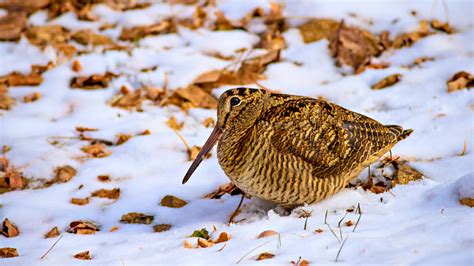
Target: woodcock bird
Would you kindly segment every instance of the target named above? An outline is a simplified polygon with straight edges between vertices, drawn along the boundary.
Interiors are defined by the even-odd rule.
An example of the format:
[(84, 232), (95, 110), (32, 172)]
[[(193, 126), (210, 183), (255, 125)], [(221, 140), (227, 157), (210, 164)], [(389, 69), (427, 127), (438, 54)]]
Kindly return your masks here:
[(233, 183), (246, 194), (274, 202), (285, 208), (290, 208), (300, 205), (314, 203), (334, 194), (342, 189), (365, 168), (389, 151), (396, 143), (410, 135), (413, 130), (404, 130), (398, 125), (384, 125), (368, 117), (323, 100), (299, 96), (271, 93), (262, 89), (237, 88), (226, 91), (219, 97), (216, 126), (184, 177), (184, 185), (206, 155), (218, 141), (217, 155), (220, 166)]

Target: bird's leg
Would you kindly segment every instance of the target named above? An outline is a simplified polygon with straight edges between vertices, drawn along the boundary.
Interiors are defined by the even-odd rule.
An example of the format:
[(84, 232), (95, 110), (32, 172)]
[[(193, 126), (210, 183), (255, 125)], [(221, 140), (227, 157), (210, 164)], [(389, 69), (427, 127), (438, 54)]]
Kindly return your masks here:
[(242, 205), (245, 195), (244, 191), (243, 193), (242, 191), (242, 196), (238, 205), (236, 209), (232, 214), (229, 219), (228, 224), (233, 223), (233, 219), (239, 214), (241, 205)]

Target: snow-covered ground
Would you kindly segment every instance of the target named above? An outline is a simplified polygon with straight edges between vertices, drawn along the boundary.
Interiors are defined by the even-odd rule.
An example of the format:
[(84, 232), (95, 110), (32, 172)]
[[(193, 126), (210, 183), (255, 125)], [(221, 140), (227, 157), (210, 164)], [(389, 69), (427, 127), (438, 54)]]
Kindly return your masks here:
[[(28, 189), (0, 194), (0, 220), (7, 218), (19, 227), (20, 236), (9, 238), (0, 236), (0, 247), (18, 248), (19, 257), (0, 260), (0, 265), (81, 264), (139, 265), (148, 263), (179, 264), (225, 264), (244, 263), (289, 265), (300, 257), (309, 261), (311, 265), (337, 263), (356, 264), (407, 264), (474, 265), (474, 210), (459, 203), (460, 196), (474, 198), (474, 93), (465, 89), (448, 94), (446, 81), (459, 71), (474, 73), (474, 40), (473, 1), (447, 1), (450, 25), (457, 30), (454, 34), (437, 33), (419, 40), (410, 47), (384, 52), (379, 60), (391, 64), (386, 69), (369, 69), (357, 75), (346, 75), (335, 65), (325, 40), (305, 44), (297, 28), (291, 28), (283, 34), (287, 45), (280, 62), (270, 64), (264, 74), (268, 78), (259, 82), (266, 87), (286, 93), (325, 98), (347, 108), (367, 115), (387, 124), (398, 124), (415, 130), (410, 137), (396, 145), (393, 152), (425, 174), (424, 179), (395, 187), (388, 192), (377, 194), (359, 188), (348, 188), (324, 201), (296, 209), (286, 216), (256, 199), (245, 199), (239, 223), (227, 225), (228, 218), (241, 197), (225, 195), (220, 199), (206, 199), (202, 197), (229, 181), (218, 164), (215, 153), (201, 165), (186, 186), (180, 183), (190, 163), (185, 147), (176, 134), (166, 123), (171, 116), (184, 123), (181, 133), (190, 145), (202, 145), (213, 128), (203, 126), (204, 119), (216, 116), (215, 110), (192, 108), (187, 114), (174, 106), (161, 107), (147, 100), (143, 104), (143, 113), (111, 107), (107, 102), (125, 86), (135, 89), (141, 85), (164, 87), (166, 82), (170, 90), (186, 86), (202, 73), (226, 67), (230, 62), (210, 55), (239, 56), (239, 49), (253, 47), (259, 40), (255, 34), (238, 30), (221, 32), (181, 29), (176, 33), (147, 37), (139, 41), (131, 51), (95, 51), (68, 59), (58, 58), (52, 47), (41, 50), (22, 39), (18, 43), (0, 42), (0, 76), (16, 71), (28, 74), (31, 65), (57, 61), (57, 66), (43, 73), (44, 82), (38, 87), (10, 87), (9, 94), (18, 101), (10, 110), (0, 112), (0, 144), (12, 147), (6, 155), (11, 164), (32, 180), (52, 179), (56, 167), (68, 164), (78, 171), (71, 181), (41, 189)], [(344, 19), (346, 24), (359, 26), (375, 33), (389, 31), (392, 35), (417, 30), (421, 19), (445, 18), (442, 1), (292, 1), (285, 1), (284, 14), (296, 21), (310, 17)], [(191, 16), (195, 7), (159, 3), (144, 9), (117, 12), (104, 5), (95, 6), (93, 12), (99, 19), (94, 22), (78, 21), (74, 13), (67, 13), (49, 22), (42, 10), (28, 18), (31, 25), (56, 24), (73, 30), (85, 28), (96, 29), (107, 22), (127, 27), (157, 23), (172, 12), (180, 17)], [(60, 145), (50, 145), (51, 137), (78, 137), (76, 125), (99, 129), (86, 134), (95, 138), (115, 141), (116, 134), (135, 135), (123, 145), (108, 147), (112, 154), (108, 157), (85, 159), (81, 148), (90, 142), (76, 139), (56, 138)], [(107, 89), (90, 91), (69, 88), (71, 77), (103, 74), (109, 71), (121, 75), (111, 81)], [(213, 231), (213, 237), (224, 231), (231, 235), (231, 240), (206, 248), (187, 249), (182, 245), (185, 240), (194, 243), (197, 239), (188, 237), (196, 230), (203, 228)], [(258, 6), (269, 9), (270, 2), (253, 0), (244, 4), (240, 1), (218, 1), (217, 6), (228, 18), (237, 20)], [(151, 225), (120, 223), (121, 215), (136, 211), (155, 216), (154, 224), (172, 224), (171, 230), (156, 234)], [(101, 230), (92, 236), (67, 233), (69, 223), (76, 220), (89, 220), (101, 225)], [(93, 191), (120, 187), (120, 197), (116, 200), (93, 197), (86, 206), (71, 205), (70, 198), (87, 198)], [(362, 215), (355, 231), (353, 226), (336, 226), (348, 209), (355, 208), (360, 203)], [(372, 90), (370, 86), (394, 72), (404, 75), (399, 83), (382, 90)], [(187, 205), (177, 209), (160, 206), (160, 200), (166, 195), (173, 195), (187, 201)], [(58, 238), (44, 239), (44, 234), (55, 226), (59, 228), (62, 238), (44, 259), (39, 259)], [(33, 92), (40, 92), (43, 98), (31, 103), (22, 103), (21, 98)], [(92, 254), (92, 261), (77, 260), (72, 255), (87, 250)], [(405, 67), (421, 57), (435, 58), (414, 68)], [(281, 234), (260, 239), (256, 238), (263, 230), (274, 230)], [(254, 261), (262, 251), (276, 255), (271, 259)], [(360, 215), (351, 211), (343, 220), (356, 222)], [(115, 40), (121, 30), (111, 29), (104, 32)], [(84, 68), (76, 74), (71, 68), (74, 59)], [(304, 231), (305, 218), (300, 218), (301, 209), (311, 213)], [(99, 182), (98, 175), (110, 175), (111, 182)], [(347, 238), (336, 263), (335, 258), (341, 246), (340, 239)], [(326, 211), (328, 224), (335, 230), (336, 238), (325, 223)], [(230, 86), (225, 86), (214, 91), (216, 96)], [(141, 136), (136, 135), (148, 129), (152, 134)], [(465, 142), (467, 149), (460, 157)], [(152, 67), (147, 73), (139, 70)]]

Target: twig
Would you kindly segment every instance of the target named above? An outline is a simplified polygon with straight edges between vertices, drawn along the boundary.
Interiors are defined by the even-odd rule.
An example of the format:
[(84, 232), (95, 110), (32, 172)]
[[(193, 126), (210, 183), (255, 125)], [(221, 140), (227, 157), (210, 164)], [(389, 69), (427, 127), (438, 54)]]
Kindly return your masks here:
[(222, 251), (226, 246), (226, 242), (219, 250), (216, 251), (218, 252)]
[(281, 239), (281, 235), (279, 232), (278, 237), (277, 249), (279, 249), (282, 245)]
[(241, 262), (245, 257), (257, 249), (273, 241), (275, 239), (270, 239), (272, 240), (269, 240), (259, 245), (248, 252), (241, 257), (236, 263), (237, 264)]
[(335, 257), (335, 262), (337, 262), (340, 254), (344, 245), (346, 242), (349, 236), (350, 235), (347, 235), (343, 242), (342, 242), (337, 254), (336, 259)]
[(355, 231), (358, 225), (362, 215), (362, 212), (360, 207), (360, 203), (358, 203), (358, 207), (357, 208), (359, 215), (358, 220), (357, 220), (355, 225), (352, 231), (352, 232), (356, 232)]
[(171, 128), (178, 136), (185, 146), (188, 152), (188, 154), (191, 150), (187, 142), (186, 141), (179, 132), (180, 131), (175, 130), (177, 129)]
[(61, 239), (63, 236), (63, 234), (61, 234), (61, 235), (54, 243), (47, 251), (40, 259), (44, 259), (47, 255), (55, 246)]
[(233, 222), (233, 220), (239, 213), (240, 208), (243, 202), (245, 195), (245, 193), (242, 193), (242, 196), (238, 205), (235, 211), (233, 212), (228, 221), (229, 224)]
[(328, 212), (327, 209), (325, 215), (325, 219), (324, 223), (328, 226), (329, 229), (337, 240), (339, 241), (337, 242), (341, 242), (341, 240), (337, 237), (336, 233), (335, 233), (327, 222), (327, 218)]

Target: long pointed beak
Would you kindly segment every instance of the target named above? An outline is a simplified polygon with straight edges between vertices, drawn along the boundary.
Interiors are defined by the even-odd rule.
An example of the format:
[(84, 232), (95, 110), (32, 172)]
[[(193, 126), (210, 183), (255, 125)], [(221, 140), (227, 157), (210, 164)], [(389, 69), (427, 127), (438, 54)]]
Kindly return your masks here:
[(214, 146), (220, 138), (222, 135), (222, 128), (219, 126), (217, 124), (209, 137), (205, 143), (190, 167), (186, 173), (182, 181), (182, 184), (185, 184), (202, 161), (205, 156)]

